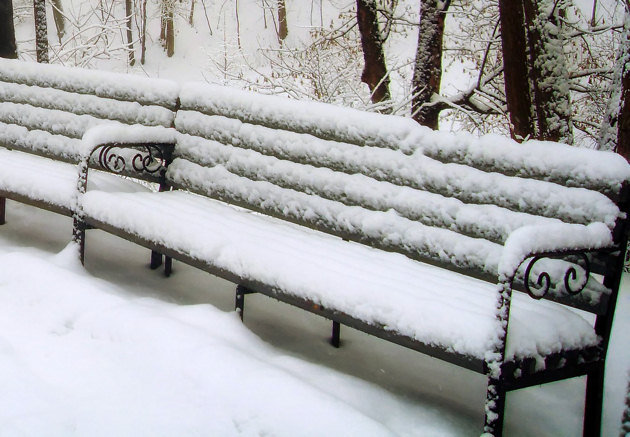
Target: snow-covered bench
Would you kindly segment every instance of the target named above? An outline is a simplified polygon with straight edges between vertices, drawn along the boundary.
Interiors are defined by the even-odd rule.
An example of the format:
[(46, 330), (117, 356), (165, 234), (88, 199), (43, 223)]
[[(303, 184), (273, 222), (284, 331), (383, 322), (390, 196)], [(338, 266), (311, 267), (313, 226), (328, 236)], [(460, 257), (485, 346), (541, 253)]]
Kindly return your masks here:
[[(113, 127), (123, 125), (172, 126), (179, 90), (177, 85), (169, 81), (153, 80), (135, 76), (0, 59), (0, 198), (0, 224), (5, 222), (5, 198), (33, 205), (68, 216), (74, 213), (77, 191), (77, 165), (82, 155), (82, 136), (90, 127), (107, 125)], [(109, 191), (142, 191), (142, 186), (108, 173), (96, 172), (90, 182), (97, 189)], [(153, 175), (144, 173), (140, 178), (156, 181)]]
[[(489, 376), (484, 432), (501, 435), (506, 392), (565, 378), (588, 375), (584, 435), (599, 435), (605, 358), (626, 246), (628, 164), (615, 154), (535, 142), (522, 145), (494, 136), (481, 138), (433, 132), (403, 118), (365, 113), (321, 104), (299, 102), (202, 84), (185, 84), (182, 89), (174, 128), (91, 129), (84, 137), (85, 149), (108, 152), (102, 156), (125, 169), (132, 157), (115, 158), (129, 146), (145, 142), (165, 144), (148, 163), (176, 190), (167, 192), (109, 193), (83, 187), (75, 237), (84, 243), (85, 227), (97, 227), (237, 283), (237, 308), (243, 310), (245, 293), (262, 293), (333, 320), (333, 337), (337, 337), (341, 323)], [(170, 153), (168, 144), (174, 147), (172, 163), (159, 154)], [(594, 313), (595, 323), (575, 308)], [(87, 154), (83, 162), (83, 185), (87, 177)]]

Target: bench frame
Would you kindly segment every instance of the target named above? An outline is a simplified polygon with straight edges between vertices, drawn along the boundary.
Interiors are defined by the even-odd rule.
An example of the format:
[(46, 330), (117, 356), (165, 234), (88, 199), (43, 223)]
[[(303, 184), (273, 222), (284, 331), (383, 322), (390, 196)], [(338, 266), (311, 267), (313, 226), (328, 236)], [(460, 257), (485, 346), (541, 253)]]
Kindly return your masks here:
[[(159, 268), (165, 255), (165, 275), (169, 276), (172, 269), (172, 258), (237, 284), (235, 295), (235, 309), (243, 319), (245, 295), (259, 293), (326, 318), (332, 321), (332, 345), (338, 348), (340, 343), (340, 328), (342, 324), (383, 339), (487, 376), (488, 382), (485, 412), (484, 432), (494, 436), (502, 435), (507, 392), (545, 383), (581, 376), (587, 376), (583, 436), (600, 435), (603, 402), (605, 362), (619, 286), (625, 258), (625, 249), (628, 241), (629, 219), (619, 220), (615, 230), (615, 247), (596, 251), (605, 257), (605, 271), (596, 271), (604, 275), (603, 285), (613, 290), (596, 317), (595, 332), (603, 339), (600, 345), (580, 350), (563, 351), (545, 357), (545, 370), (540, 372), (534, 359), (505, 362), (505, 354), (512, 290), (528, 292), (535, 300), (543, 297), (532, 292), (528, 286), (532, 265), (542, 258), (563, 258), (569, 256), (579, 256), (587, 261), (587, 275), (591, 274), (587, 250), (562, 250), (528, 254), (520, 261), (523, 266), (527, 262), (525, 282), (516, 280), (514, 276), (499, 279), (495, 320), (500, 328), (500, 345), (483, 360), (464, 356), (416, 340), (383, 327), (369, 324), (350, 315), (283, 292), (258, 281), (242, 278), (229, 271), (170, 248), (145, 239), (128, 231), (114, 227), (91, 217), (86, 217), (80, 207), (74, 213), (74, 240), (80, 247), (80, 260), (84, 262), (86, 229), (97, 228), (152, 250), (151, 268)], [(94, 154), (99, 151), (99, 166), (116, 174), (126, 170), (125, 161), (114, 151), (119, 148), (130, 148), (138, 151), (133, 160), (142, 164), (134, 167), (136, 171), (157, 175), (160, 192), (172, 189), (166, 178), (166, 170), (172, 159), (175, 143), (106, 143), (97, 145), (79, 162), (78, 196), (86, 192), (89, 165)], [(586, 285), (586, 281), (578, 290), (571, 290), (570, 281), (576, 279), (576, 271), (569, 268), (564, 278), (567, 289), (577, 295)], [(543, 296), (551, 285), (549, 275), (544, 272), (538, 275), (538, 284), (544, 287)], [(623, 188), (620, 203), (622, 211), (628, 212), (628, 188)]]

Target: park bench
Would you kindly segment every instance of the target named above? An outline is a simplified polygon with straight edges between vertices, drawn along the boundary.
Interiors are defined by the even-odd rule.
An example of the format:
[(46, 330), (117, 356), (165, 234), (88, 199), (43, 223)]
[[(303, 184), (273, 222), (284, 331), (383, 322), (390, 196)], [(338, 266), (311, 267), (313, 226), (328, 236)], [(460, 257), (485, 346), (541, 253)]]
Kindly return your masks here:
[[(432, 132), (407, 119), (260, 95), (212, 85), (188, 83), (175, 92), (180, 98), (162, 105), (175, 112), (174, 129), (168, 123), (98, 124), (84, 131), (72, 161), (79, 165), (78, 202), (69, 206), (75, 221), (75, 237), (84, 258), (86, 229), (97, 228), (139, 244), (167, 257), (167, 274), (173, 258), (236, 283), (236, 307), (243, 316), (245, 295), (258, 292), (333, 320), (333, 343), (339, 343), (339, 327), (343, 324), (488, 376), (484, 432), (501, 436), (506, 392), (587, 374), (584, 435), (599, 435), (605, 361), (627, 241), (627, 183), (630, 178), (629, 164), (615, 154), (535, 141), (520, 145), (497, 136), (475, 137)], [(90, 167), (159, 182), (159, 190), (124, 192), (86, 185), (93, 177)], [(53, 139), (37, 141), (21, 134), (5, 145), (40, 150)], [(593, 313), (594, 322), (578, 310)], [(76, 77), (92, 74), (77, 70)], [(31, 176), (16, 174), (18, 181)], [(160, 264), (155, 254), (151, 266)], [(176, 89), (167, 82), (162, 89)]]
[[(178, 86), (172, 82), (133, 76), (0, 59), (0, 152), (1, 170), (0, 175), (0, 223), (5, 223), (5, 203), (7, 198), (69, 216), (74, 214), (77, 194), (77, 165), (81, 157), (83, 135), (90, 128), (98, 125), (117, 126), (121, 125), (172, 126), (178, 97)], [(110, 191), (133, 191), (145, 189), (141, 185), (105, 172), (96, 172), (91, 182), (95, 188)], [(156, 182), (155, 175), (134, 173), (137, 177)]]

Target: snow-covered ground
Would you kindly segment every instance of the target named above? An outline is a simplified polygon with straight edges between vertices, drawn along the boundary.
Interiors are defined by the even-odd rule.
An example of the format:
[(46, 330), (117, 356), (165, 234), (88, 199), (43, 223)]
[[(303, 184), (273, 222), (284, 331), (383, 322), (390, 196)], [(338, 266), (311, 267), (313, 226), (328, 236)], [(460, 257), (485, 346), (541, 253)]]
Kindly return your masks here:
[[(364, 435), (448, 436), (477, 435), (482, 428), (485, 381), (483, 377), (347, 328), (342, 328), (342, 349), (333, 349), (326, 341), (331, 327), (327, 321), (260, 295), (248, 296), (244, 326), (233, 311), (233, 285), (176, 262), (174, 276), (167, 278), (147, 268), (148, 251), (99, 231), (89, 231), (86, 269), (78, 264), (71, 250), (64, 250), (71, 235), (71, 220), (9, 201), (7, 223), (0, 232), (0, 436), (19, 436), (264, 435)], [(506, 436), (581, 436), (584, 378), (580, 378), (512, 393), (508, 396)], [(627, 343), (630, 307), (630, 283), (627, 279), (619, 301), (607, 371), (603, 436), (618, 436), (630, 354)]]

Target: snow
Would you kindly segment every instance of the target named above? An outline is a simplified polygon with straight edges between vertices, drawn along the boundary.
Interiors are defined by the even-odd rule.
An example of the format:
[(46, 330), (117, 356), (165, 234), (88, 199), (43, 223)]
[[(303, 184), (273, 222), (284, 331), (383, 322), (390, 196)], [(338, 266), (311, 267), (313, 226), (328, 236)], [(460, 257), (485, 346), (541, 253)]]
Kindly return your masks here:
[(511, 233), (504, 246), (498, 268), (499, 276), (505, 278), (512, 278), (520, 265), (528, 256), (560, 250), (594, 250), (612, 246), (613, 242), (610, 230), (602, 223), (592, 223), (586, 226), (578, 224), (569, 224), (564, 223), (540, 226), (524, 226)]
[(495, 171), (515, 172), (524, 177), (547, 178), (552, 181), (568, 181), (569, 186), (583, 185), (616, 193), (620, 190), (622, 182), (630, 179), (630, 169), (624, 159), (614, 153), (583, 149), (576, 150), (571, 146), (547, 142), (530, 141), (522, 144), (497, 135), (487, 135), (480, 138), (464, 133), (437, 132), (419, 125), (409, 118), (364, 112), (322, 103), (307, 102), (249, 92), (232, 88), (200, 83), (184, 83), (180, 95), (182, 110), (197, 110), (210, 115), (220, 115), (241, 120), (246, 123), (299, 132), (309, 132), (319, 137), (364, 146), (388, 148), (408, 154), (419, 152), (437, 159), (455, 162)]
[[(441, 346), (462, 354), (482, 359), (492, 343), (495, 322), (496, 285), (477, 280), (442, 269), (412, 261), (400, 255), (381, 251), (255, 214), (183, 192), (112, 194), (89, 190), (82, 199), (82, 207), (86, 217), (91, 217), (176, 250), (182, 250), (216, 268), (228, 271), (245, 280), (256, 280), (289, 294), (309, 299), (327, 308), (339, 310), (371, 324), (381, 325), (428, 344)], [(537, 356), (559, 350), (563, 347), (575, 347), (596, 344), (598, 340), (592, 329), (583, 318), (551, 302), (536, 302), (523, 295), (515, 296), (512, 312), (514, 323), (510, 325), (511, 335), (506, 357)]]
[[(348, 173), (361, 173), (377, 179), (384, 179), (450, 197), (455, 197), (464, 202), (491, 204), (547, 217), (562, 217), (567, 220), (585, 224), (595, 221), (602, 221), (612, 228), (619, 215), (619, 208), (603, 194), (576, 188), (568, 188), (531, 179), (515, 178), (492, 172), (486, 172), (455, 163), (442, 163), (417, 151), (409, 155), (400, 151), (321, 140), (310, 135), (275, 130), (221, 117), (209, 117), (199, 113), (184, 110), (177, 113), (176, 124), (178, 131), (208, 138), (240, 147), (251, 148), (260, 152), (299, 162), (340, 169)], [(387, 129), (386, 119), (380, 119), (380, 124), (376, 125), (374, 120), (369, 126), (375, 129)], [(596, 152), (604, 161), (612, 154)], [(274, 108), (280, 108), (276, 113), (267, 109), (267, 113), (275, 114), (283, 109), (276, 104)], [(630, 171), (626, 162), (623, 166), (626, 173)], [(345, 121), (348, 131), (352, 130), (350, 123)], [(460, 137), (450, 137), (454, 142)]]
[(46, 65), (7, 59), (0, 59), (0, 80), (34, 86), (54, 88), (70, 92), (82, 94), (92, 94), (102, 97), (151, 105), (158, 104), (172, 109), (175, 108), (179, 90), (179, 86), (174, 82), (162, 79), (150, 79), (145, 77), (121, 74), (92, 70), (71, 68), (55, 65)]
[[(59, 207), (74, 210), (76, 202), (78, 173), (76, 165), (57, 161), (17, 151), (11, 151), (0, 148), (0, 160), (2, 167), (0, 174), (0, 187), (3, 191), (20, 194), (34, 200), (39, 200)], [(130, 180), (99, 171), (91, 171), (89, 177), (89, 188), (112, 192), (146, 191), (146, 188)]]
[[(3, 375), (0, 419), (5, 435), (95, 436), (104, 435), (257, 435), (265, 433), (290, 436), (331, 435), (476, 436), (482, 428), (485, 378), (343, 327), (341, 349), (332, 349), (324, 340), (330, 326), (324, 320), (258, 295), (247, 296), (246, 325), (242, 325), (233, 311), (233, 286), (176, 263), (173, 277), (166, 279), (146, 268), (147, 251), (98, 231), (89, 231), (87, 271), (79, 267), (73, 252), (60, 252), (69, 239), (71, 221), (62, 217), (10, 202), (8, 206), (8, 222), (0, 234), (0, 269), (3, 279), (0, 289), (1, 362)], [(505, 434), (520, 437), (530, 435), (577, 435), (581, 433), (584, 381), (580, 378), (509, 393)], [(603, 435), (618, 435), (624, 405), (627, 370), (630, 360), (624, 334), (630, 327), (627, 317), (616, 318), (607, 367)], [(624, 315), (630, 308), (629, 284), (625, 278), (617, 310)]]

